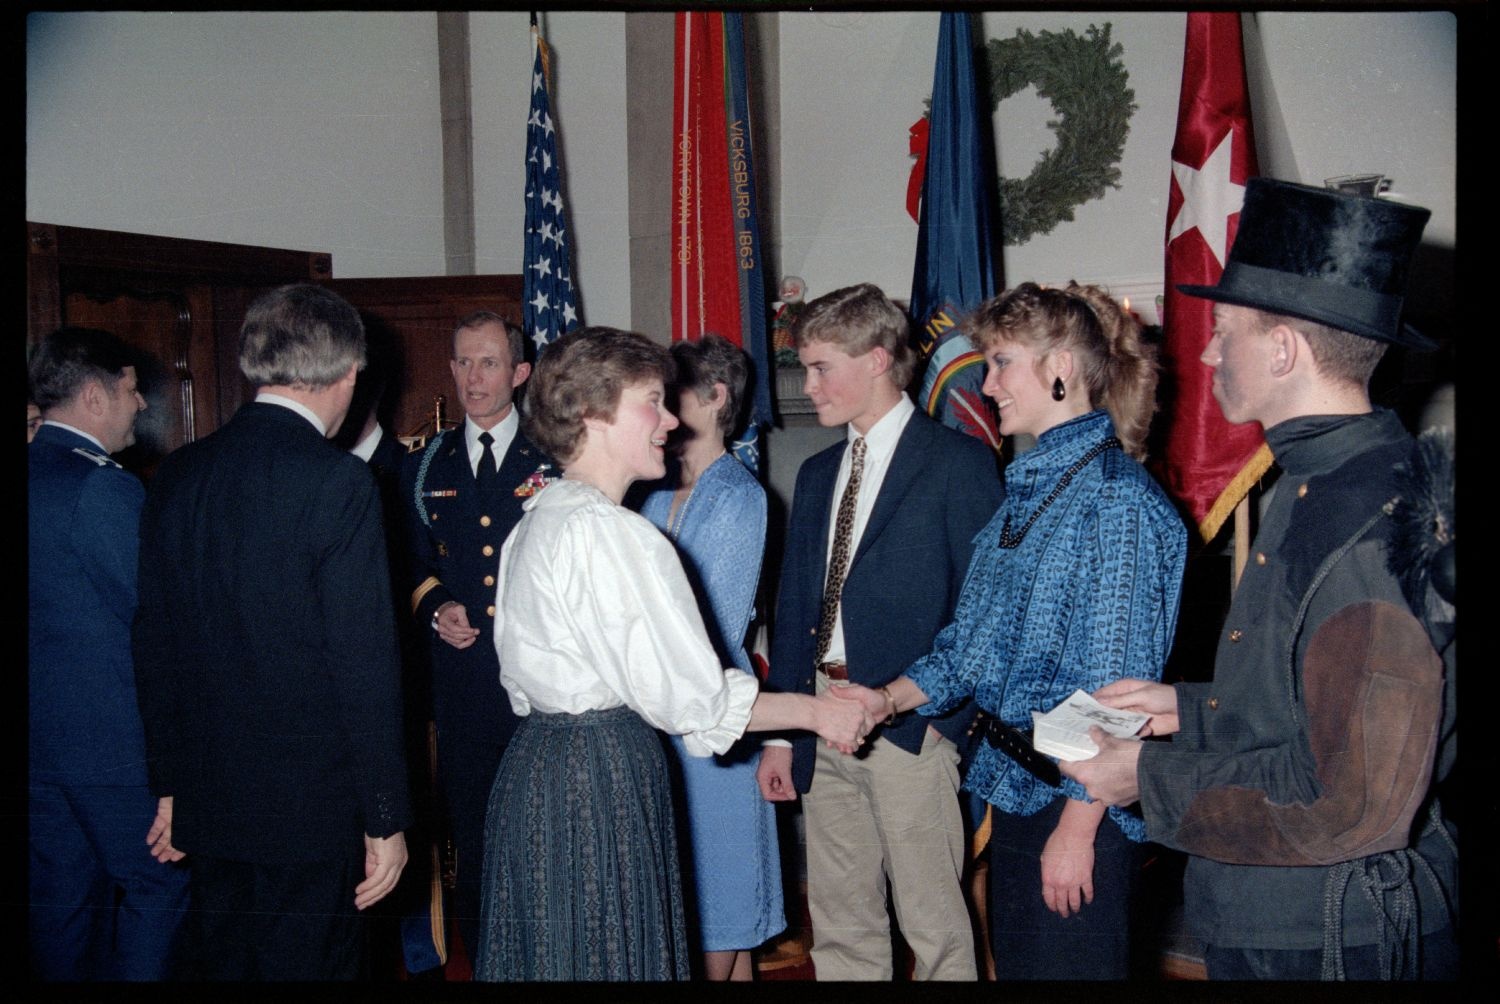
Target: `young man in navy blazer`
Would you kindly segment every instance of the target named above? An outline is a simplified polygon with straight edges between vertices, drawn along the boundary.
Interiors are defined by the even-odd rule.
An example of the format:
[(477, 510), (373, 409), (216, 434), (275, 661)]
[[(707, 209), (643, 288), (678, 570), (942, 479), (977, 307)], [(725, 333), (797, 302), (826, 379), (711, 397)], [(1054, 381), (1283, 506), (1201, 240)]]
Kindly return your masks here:
[[(934, 636), (952, 617), (975, 537), (1003, 498), (995, 456), (988, 448), (919, 414), (904, 392), (915, 366), (905, 315), (871, 284), (831, 292), (808, 305), (791, 332), (806, 373), (805, 388), (824, 427), (847, 425), (847, 439), (805, 461), (797, 478), (782, 570), (768, 688), (810, 694), (847, 680), (879, 689), (930, 649)], [(904, 714), (885, 726), (860, 756), (843, 757), (804, 737), (764, 747), (757, 777), (767, 800), (804, 798), (809, 906), (814, 932), (812, 955), (819, 980), (872, 980), (892, 977), (887, 878), (901, 934), (914, 953), (916, 979), (976, 979), (974, 944), (961, 882), (966, 852), (960, 809), (957, 741), (973, 716), (969, 706), (939, 720)]]

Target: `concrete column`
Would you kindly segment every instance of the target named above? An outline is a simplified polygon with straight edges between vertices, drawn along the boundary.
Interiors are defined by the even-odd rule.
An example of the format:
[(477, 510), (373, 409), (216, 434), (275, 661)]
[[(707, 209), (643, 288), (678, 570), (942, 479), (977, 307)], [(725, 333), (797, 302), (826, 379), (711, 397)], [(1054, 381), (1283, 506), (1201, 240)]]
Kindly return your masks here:
[(441, 11), (436, 14), (438, 44), (443, 176), (444, 256), (447, 275), (473, 275), (476, 263), (474, 211), (469, 16), (466, 11)]
[(667, 344), (671, 337), (669, 257), (671, 252), (674, 13), (666, 12), (630, 12), (626, 16), (627, 154), (631, 328)]

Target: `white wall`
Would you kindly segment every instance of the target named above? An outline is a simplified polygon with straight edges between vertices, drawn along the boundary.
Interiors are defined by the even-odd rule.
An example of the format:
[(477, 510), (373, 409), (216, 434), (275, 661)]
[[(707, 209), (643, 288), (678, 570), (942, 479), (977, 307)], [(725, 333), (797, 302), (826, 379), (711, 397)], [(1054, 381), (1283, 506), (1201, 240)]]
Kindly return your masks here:
[(1279, 137), (1258, 137), (1263, 171), (1309, 184), (1321, 184), (1326, 178), (1353, 173), (1383, 173), (1394, 180), (1391, 193), (1434, 212), (1424, 232), (1424, 243), (1451, 247), (1455, 240), (1456, 105), (1457, 23), (1451, 12), (1433, 11), (1398, 13), (1338, 13), (1258, 12), (1253, 20), (1267, 64), (1263, 79), (1252, 73), (1252, 88), (1269, 92), (1252, 98), (1274, 99), (1286, 133), (1269, 151), (1267, 145)]
[[(810, 297), (854, 282), (873, 281), (898, 300), (909, 297), (917, 228), (903, 206), (909, 169), (908, 128), (921, 114), (931, 86), (938, 13), (785, 12), (780, 16), (782, 269), (807, 279)], [(1456, 35), (1453, 16), (1445, 13), (1261, 13), (1256, 16), (1263, 74), (1279, 107), (1255, 109), (1257, 124), (1277, 122), (1259, 144), (1281, 144), (1262, 170), (1315, 185), (1337, 174), (1382, 171), (1396, 178), (1396, 191), (1435, 212), (1426, 239), (1434, 244), (1452, 243)], [(987, 38), (1012, 38), (1017, 28), (1079, 31), (1091, 23), (1111, 22), (1137, 103), (1121, 164), (1121, 187), (1075, 210), (1075, 220), (1004, 252), (1004, 282), (1086, 280), (1110, 283), (1115, 289), (1160, 286), (1170, 154), (1180, 88), (1185, 19), (1182, 13), (986, 12), (982, 17)], [(1002, 102), (995, 117), (999, 170), (1005, 176), (1024, 176), (1053, 138), (1044, 125), (1053, 109), (1030, 88)]]
[[(572, 227), (574, 269), (585, 323), (630, 327), (628, 200), (626, 165), (625, 14), (550, 11), (542, 15), (544, 33), (552, 53), (552, 100), (565, 176), (563, 185)], [(524, 213), (524, 147), (532, 58), (526, 12), (474, 13), (470, 16), (471, 76), (473, 119), (476, 270), (481, 273), (516, 273), (522, 269)]]
[[(443, 274), (442, 182), (436, 23), (433, 13), (32, 13), (27, 22), (27, 218), (35, 221), (332, 252), (337, 276)], [(904, 212), (908, 133), (930, 88), (938, 18), (936, 12), (825, 12), (779, 14), (781, 164), (764, 166), (781, 186), (780, 267), (807, 279), (812, 295), (868, 279), (902, 300), (909, 294), (917, 225)], [(1345, 172), (1385, 171), (1402, 195), (1433, 210), (1428, 242), (1453, 242), (1456, 29), (1449, 13), (1261, 13), (1252, 21), (1250, 65), (1264, 170), (1311, 183)], [(1005, 281), (1086, 279), (1120, 285), (1160, 283), (1167, 169), (1181, 71), (1182, 13), (985, 12), (987, 36), (1112, 23), (1138, 103), (1121, 164), (1123, 187), (1077, 209), (1075, 221), (1005, 252)], [(629, 323), (624, 13), (553, 11), (542, 16), (555, 57), (554, 87), (585, 318), (593, 323)], [(515, 273), (521, 266), (523, 147), (531, 51), (524, 13), (471, 15), (477, 270)], [(1001, 172), (1022, 175), (1048, 142), (1049, 105), (1026, 91), (1003, 102), (996, 117)]]
[(32, 13), (27, 20), (27, 219), (40, 222), (329, 252), (338, 277), (443, 274), (441, 142), (435, 18), (430, 13)]

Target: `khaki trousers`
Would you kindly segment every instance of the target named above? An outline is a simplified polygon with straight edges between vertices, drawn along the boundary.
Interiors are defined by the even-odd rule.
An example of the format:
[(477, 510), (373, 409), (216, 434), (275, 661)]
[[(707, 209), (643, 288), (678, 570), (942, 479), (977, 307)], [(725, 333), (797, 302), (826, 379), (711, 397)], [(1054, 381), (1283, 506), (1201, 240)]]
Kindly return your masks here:
[(958, 753), (953, 743), (929, 728), (917, 756), (876, 737), (863, 756), (845, 756), (819, 742), (813, 782), (804, 800), (809, 906), (814, 936), (812, 955), (818, 980), (889, 980), (892, 976), (890, 926), (886, 908), (887, 879), (901, 934), (914, 953), (916, 980), (976, 980), (973, 936), (961, 882), (966, 844), (958, 801)]

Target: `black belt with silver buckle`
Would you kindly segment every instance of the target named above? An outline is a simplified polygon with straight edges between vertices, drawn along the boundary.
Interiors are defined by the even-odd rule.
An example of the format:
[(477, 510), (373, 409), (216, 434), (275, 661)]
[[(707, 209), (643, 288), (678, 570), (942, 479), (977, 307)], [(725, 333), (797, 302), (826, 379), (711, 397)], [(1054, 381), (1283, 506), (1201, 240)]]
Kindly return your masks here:
[(1062, 775), (1056, 763), (1033, 748), (1029, 733), (1004, 724), (996, 719), (987, 717), (984, 726), (984, 737), (990, 746), (1005, 754), (1037, 779), (1053, 787), (1061, 787)]

